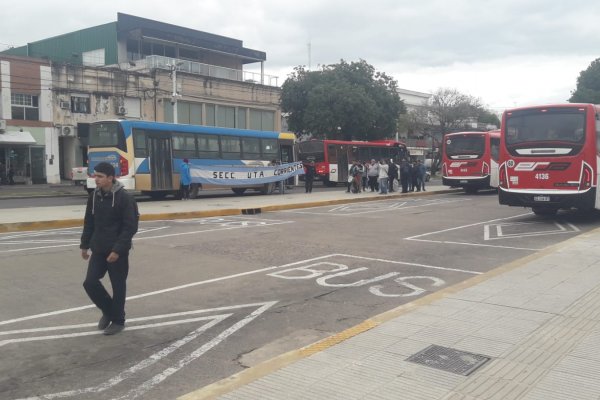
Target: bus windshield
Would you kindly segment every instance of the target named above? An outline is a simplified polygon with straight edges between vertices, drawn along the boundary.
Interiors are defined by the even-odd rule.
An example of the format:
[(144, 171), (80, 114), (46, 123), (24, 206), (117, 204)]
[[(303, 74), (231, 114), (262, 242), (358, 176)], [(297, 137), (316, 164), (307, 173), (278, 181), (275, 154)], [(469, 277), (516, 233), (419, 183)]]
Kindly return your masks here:
[(324, 153), (323, 142), (319, 140), (320, 141), (312, 141), (300, 142), (298, 145), (298, 156), (300, 161), (307, 161), (324, 162)]
[(89, 138), (89, 147), (121, 147), (124, 142), (123, 134), (119, 124), (116, 122), (104, 122), (100, 123), (91, 124)]
[(456, 135), (447, 137), (445, 143), (446, 154), (448, 157), (467, 156), (474, 156), (479, 157), (483, 156), (485, 149), (485, 135), (474, 135)]
[(577, 108), (562, 108), (564, 109), (545, 110), (537, 109), (520, 112), (516, 111), (506, 117), (506, 144), (511, 148), (523, 148), (529, 145), (545, 147), (549, 145), (553, 147), (557, 144), (562, 144), (567, 146), (582, 145), (585, 139), (585, 111)]

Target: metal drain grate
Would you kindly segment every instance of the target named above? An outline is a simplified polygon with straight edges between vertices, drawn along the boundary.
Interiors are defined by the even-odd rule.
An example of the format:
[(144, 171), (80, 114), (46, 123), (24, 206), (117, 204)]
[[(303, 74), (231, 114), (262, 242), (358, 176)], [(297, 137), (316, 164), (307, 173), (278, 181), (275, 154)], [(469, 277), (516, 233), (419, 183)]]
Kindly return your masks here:
[(492, 357), (462, 351), (455, 349), (435, 345), (431, 345), (423, 350), (407, 358), (406, 361), (413, 362), (419, 364), (465, 376), (467, 376), (485, 364)]

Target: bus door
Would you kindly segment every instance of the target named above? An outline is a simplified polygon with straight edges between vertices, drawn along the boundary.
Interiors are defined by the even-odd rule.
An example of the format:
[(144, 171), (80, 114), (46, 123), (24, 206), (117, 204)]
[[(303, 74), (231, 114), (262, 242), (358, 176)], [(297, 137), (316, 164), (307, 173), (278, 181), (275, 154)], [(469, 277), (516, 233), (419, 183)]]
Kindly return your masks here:
[[(294, 154), (293, 143), (291, 140), (290, 143), (286, 145), (284, 141), (280, 145), (280, 159), (282, 164), (294, 162)], [(296, 177), (291, 177), (286, 180), (286, 185), (294, 185)]]
[(158, 133), (148, 133), (147, 137), (148, 147), (148, 155), (151, 178), (151, 190), (173, 190), (172, 163), (171, 141), (170, 136)]
[(500, 138), (491, 137), (490, 142), (490, 186), (493, 188), (497, 188), (499, 185), (499, 158)]
[(351, 149), (346, 145), (339, 145), (337, 151), (337, 164), (338, 176), (337, 182), (342, 182), (346, 183), (348, 178), (349, 168), (349, 154), (348, 154)]

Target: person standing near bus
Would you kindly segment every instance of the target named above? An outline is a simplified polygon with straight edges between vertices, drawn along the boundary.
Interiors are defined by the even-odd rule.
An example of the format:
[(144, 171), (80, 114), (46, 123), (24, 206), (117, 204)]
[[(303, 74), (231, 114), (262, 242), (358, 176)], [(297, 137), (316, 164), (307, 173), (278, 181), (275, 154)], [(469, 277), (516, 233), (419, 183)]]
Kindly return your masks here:
[(385, 160), (382, 158), (379, 163), (379, 173), (378, 178), (380, 190), (379, 194), (388, 194), (388, 174), (389, 168)]
[(180, 184), (181, 200), (189, 200), (190, 196), (191, 175), (189, 167), (189, 161), (186, 157), (182, 162), (180, 169)]
[(417, 173), (417, 191), (425, 191), (425, 184), (426, 168), (424, 164), (422, 163), (420, 159), (419, 160), (418, 158), (416, 167)]
[[(80, 243), (81, 255), (84, 260), (89, 260), (86, 276), (83, 286), (90, 299), (103, 312), (98, 324), (98, 329), (103, 330), (105, 335), (114, 335), (124, 330), (125, 320), (126, 279), (128, 275), (129, 265), (128, 258), (132, 243), (132, 239), (137, 231), (139, 215), (137, 205), (133, 196), (126, 191), (121, 183), (115, 179), (115, 169), (110, 163), (102, 162), (94, 166), (96, 188), (89, 196), (85, 213), (83, 230)], [(112, 298), (108, 293), (100, 281), (108, 271), (112, 287)]]
[(316, 175), (315, 163), (311, 160), (307, 166), (305, 168), (305, 176), (304, 174), (305, 182), (305, 192), (308, 193), (312, 193), (313, 182)]
[(368, 181), (371, 192), (377, 191), (379, 190), (377, 180), (378, 180), (379, 170), (379, 165), (376, 161), (375, 159), (372, 159), (370, 164), (368, 167), (367, 171), (368, 177)]

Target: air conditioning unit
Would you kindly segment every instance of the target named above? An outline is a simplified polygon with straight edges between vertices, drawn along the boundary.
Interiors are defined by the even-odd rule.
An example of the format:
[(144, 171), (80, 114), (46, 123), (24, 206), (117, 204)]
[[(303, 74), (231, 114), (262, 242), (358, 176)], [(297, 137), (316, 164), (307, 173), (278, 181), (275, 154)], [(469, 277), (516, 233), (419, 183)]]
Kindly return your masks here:
[(118, 108), (117, 106), (116, 113), (118, 115), (126, 115), (127, 111), (125, 107), (123, 106), (119, 106)]
[(59, 107), (62, 109), (70, 109), (70, 102), (65, 100), (60, 100), (59, 103)]
[(0, 133), (2, 133), (6, 131), (7, 123), (6, 125), (6, 120), (0, 120)]
[(75, 128), (74, 126), (64, 125), (66, 126), (62, 126), (61, 129), (60, 133), (62, 137), (74, 137), (75, 135)]

